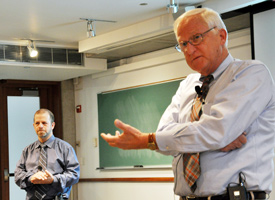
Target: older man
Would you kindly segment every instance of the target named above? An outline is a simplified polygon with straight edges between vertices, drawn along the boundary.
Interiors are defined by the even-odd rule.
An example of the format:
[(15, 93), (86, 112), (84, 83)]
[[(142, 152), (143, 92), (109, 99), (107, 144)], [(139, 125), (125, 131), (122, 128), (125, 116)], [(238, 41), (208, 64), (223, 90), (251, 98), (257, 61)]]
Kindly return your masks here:
[(175, 193), (183, 199), (213, 199), (217, 200), (238, 199), (266, 199), (266, 193), (271, 193), (274, 169), (273, 164), (275, 137), (275, 88), (270, 72), (264, 64), (258, 61), (248, 60), (244, 61), (232, 58), (227, 48), (228, 33), (225, 26), (218, 13), (210, 9), (200, 8), (186, 12), (175, 21), (174, 30), (178, 42), (177, 49), (183, 53), (189, 67), (199, 73), (190, 74), (181, 84), (161, 119), (156, 133), (143, 133), (133, 127), (118, 120), (114, 124), (123, 131), (122, 135), (117, 131), (115, 136), (102, 133), (101, 135), (110, 145), (124, 149), (140, 149), (145, 148), (156, 149), (161, 153), (174, 156), (173, 164), (173, 170), (175, 178)]

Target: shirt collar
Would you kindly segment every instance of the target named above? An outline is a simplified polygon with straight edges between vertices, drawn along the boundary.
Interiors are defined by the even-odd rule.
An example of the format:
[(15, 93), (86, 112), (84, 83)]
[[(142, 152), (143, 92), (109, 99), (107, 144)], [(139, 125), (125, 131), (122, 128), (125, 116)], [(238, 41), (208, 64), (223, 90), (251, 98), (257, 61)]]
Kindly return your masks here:
[[(214, 76), (214, 80), (218, 79), (225, 70), (234, 59), (230, 53), (228, 55), (223, 61), (220, 65), (212, 74)], [(203, 80), (205, 77), (206, 76), (201, 76), (199, 80), (202, 81), (203, 81)]]
[[(52, 148), (54, 140), (55, 140), (55, 136), (53, 134), (45, 143), (44, 141), (44, 146), (45, 144), (48, 148)], [(42, 143), (38, 140), (37, 139), (35, 146), (35, 148), (39, 148), (39, 147)]]

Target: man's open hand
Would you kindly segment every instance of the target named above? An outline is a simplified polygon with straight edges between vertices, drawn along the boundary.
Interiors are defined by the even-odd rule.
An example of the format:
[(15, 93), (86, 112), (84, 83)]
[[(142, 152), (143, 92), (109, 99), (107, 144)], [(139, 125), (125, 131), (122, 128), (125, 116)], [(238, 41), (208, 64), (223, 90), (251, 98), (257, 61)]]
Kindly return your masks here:
[(116, 131), (115, 135), (101, 133), (101, 137), (113, 147), (117, 147), (123, 149), (145, 149), (147, 148), (148, 138), (148, 134), (140, 132), (139, 130), (129, 125), (124, 123), (120, 120), (116, 119), (114, 123), (116, 127), (122, 130), (123, 131), (120, 135), (120, 131)]

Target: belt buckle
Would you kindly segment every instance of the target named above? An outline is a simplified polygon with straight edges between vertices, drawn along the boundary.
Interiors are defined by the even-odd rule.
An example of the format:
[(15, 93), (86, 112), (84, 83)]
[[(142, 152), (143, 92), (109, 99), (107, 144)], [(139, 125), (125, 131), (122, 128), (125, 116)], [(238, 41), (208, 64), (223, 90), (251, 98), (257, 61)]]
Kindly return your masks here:
[[(189, 200), (190, 199), (191, 200), (197, 198), (197, 197), (193, 195), (191, 196), (185, 196), (185, 200)], [(211, 197), (213, 196), (209, 196), (208, 195), (207, 200), (211, 200)]]
[(195, 199), (197, 197), (193, 195), (190, 196), (186, 196), (185, 199), (187, 200), (191, 199)]

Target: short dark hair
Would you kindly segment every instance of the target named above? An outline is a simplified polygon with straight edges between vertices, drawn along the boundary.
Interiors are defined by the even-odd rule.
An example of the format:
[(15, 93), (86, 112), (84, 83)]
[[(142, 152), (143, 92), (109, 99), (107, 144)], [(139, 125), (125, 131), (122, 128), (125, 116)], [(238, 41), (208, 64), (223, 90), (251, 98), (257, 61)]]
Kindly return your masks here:
[(37, 110), (34, 115), (34, 119), (36, 115), (37, 114), (48, 113), (50, 117), (51, 123), (53, 123), (55, 119), (54, 118), (54, 114), (49, 110), (44, 108), (40, 108), (42, 109)]

